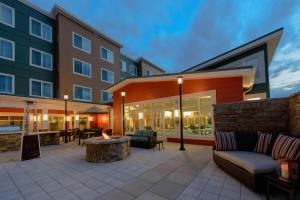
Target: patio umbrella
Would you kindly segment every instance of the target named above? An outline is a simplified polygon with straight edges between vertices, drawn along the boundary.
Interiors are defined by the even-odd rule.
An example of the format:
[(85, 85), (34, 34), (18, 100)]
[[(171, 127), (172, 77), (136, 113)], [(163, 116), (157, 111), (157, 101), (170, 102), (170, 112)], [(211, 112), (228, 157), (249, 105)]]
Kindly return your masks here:
[(109, 112), (108, 110), (102, 109), (95, 106), (91, 106), (93, 107), (90, 107), (78, 113), (81, 114), (108, 114)]

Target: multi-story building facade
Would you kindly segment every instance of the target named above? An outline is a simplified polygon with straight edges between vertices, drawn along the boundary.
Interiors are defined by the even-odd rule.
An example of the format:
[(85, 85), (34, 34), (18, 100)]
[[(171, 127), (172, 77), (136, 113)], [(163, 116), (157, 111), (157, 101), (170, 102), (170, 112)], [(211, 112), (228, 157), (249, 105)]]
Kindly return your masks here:
[(4, 94), (10, 94), (20, 96), (30, 96), (48, 98), (56, 97), (56, 73), (57, 69), (55, 61), (56, 38), (55, 29), (55, 20), (51, 15), (29, 5), (24, 2), (7, 0), (0, 0), (0, 50), (0, 79), (1, 83), (0, 88), (0, 92)]
[[(0, 125), (7, 125), (22, 124), (24, 101), (33, 101), (38, 112), (39, 129), (60, 129), (64, 127), (64, 95), (68, 95), (69, 127), (87, 127), (91, 124), (102, 123), (102, 127), (108, 127), (107, 115), (99, 116), (79, 115), (78, 113), (90, 107), (95, 106), (108, 112), (109, 106), (101, 104), (112, 103), (112, 94), (105, 90), (121, 80), (121, 56), (120, 51), (122, 45), (55, 4), (51, 12), (46, 12), (24, 0), (0, 0), (0, 118)], [(128, 64), (128, 72), (135, 72), (135, 76), (141, 76), (142, 69), (139, 62), (133, 61), (135, 68)]]

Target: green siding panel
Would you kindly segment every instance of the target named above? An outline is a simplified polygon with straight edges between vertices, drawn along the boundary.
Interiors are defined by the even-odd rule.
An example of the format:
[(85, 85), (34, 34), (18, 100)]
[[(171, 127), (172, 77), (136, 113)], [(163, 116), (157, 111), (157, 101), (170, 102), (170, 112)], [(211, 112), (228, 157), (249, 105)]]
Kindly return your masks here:
[[(15, 61), (9, 61), (4, 59), (0, 59), (0, 72), (15, 75), (15, 95), (24, 96), (29, 96), (29, 82), (30, 78), (46, 81), (53, 82), (53, 93), (55, 98), (56, 91), (55, 91), (57, 72), (55, 64), (55, 51), (56, 47), (55, 28), (55, 20), (16, 0), (0, 0), (3, 3), (14, 8), (15, 10), (15, 28), (4, 25), (0, 23), (0, 37), (10, 40), (15, 41)], [(53, 55), (53, 71), (48, 70), (35, 67), (30, 65), (30, 47), (49, 53)], [(53, 42), (51, 43), (36, 37), (29, 34), (29, 26), (30, 16), (42, 22), (52, 26), (52, 36)]]

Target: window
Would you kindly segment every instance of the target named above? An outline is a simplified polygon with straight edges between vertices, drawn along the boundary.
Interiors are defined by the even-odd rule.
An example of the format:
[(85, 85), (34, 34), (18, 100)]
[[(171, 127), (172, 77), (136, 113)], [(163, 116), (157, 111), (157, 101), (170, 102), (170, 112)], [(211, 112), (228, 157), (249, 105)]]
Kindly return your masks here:
[(0, 38), (0, 58), (6, 59), (9, 60), (14, 61), (15, 57), (15, 43), (12, 41), (2, 38)]
[(153, 74), (154, 73), (150, 70), (147, 70), (146, 73), (147, 76), (152, 76)]
[(91, 54), (91, 40), (88, 39), (78, 34), (73, 32), (73, 47), (81, 50), (87, 53)]
[(120, 69), (121, 67), (121, 71), (126, 72), (127, 71), (126, 62), (122, 60), (121, 59), (121, 63), (119, 64), (121, 64)]
[(88, 77), (91, 77), (91, 64), (84, 61), (83, 61), (73, 58), (73, 73), (76, 74)]
[(52, 70), (53, 67), (52, 62), (52, 54), (47, 53), (33, 48), (30, 48), (30, 65), (41, 68), (49, 70)]
[(0, 73), (0, 93), (13, 94), (14, 92), (14, 76), (12, 75)]
[(130, 65), (130, 75), (137, 76), (137, 67), (133, 65)]
[(30, 34), (34, 36), (47, 41), (52, 43), (52, 28), (51, 26), (44, 23), (38, 20), (31, 17), (30, 18)]
[(101, 47), (101, 58), (111, 63), (115, 62), (114, 61), (114, 56), (113, 52), (103, 47)]
[(112, 97), (113, 97), (112, 93), (108, 92), (104, 90), (102, 90), (101, 93), (101, 102), (104, 103), (108, 102), (112, 102)]
[(15, 27), (15, 10), (13, 8), (6, 5), (0, 2), (0, 22), (6, 25), (13, 27)]
[(101, 80), (108, 83), (113, 84), (114, 84), (114, 72), (108, 70), (103, 68), (101, 68)]
[(92, 97), (92, 89), (88, 87), (85, 87), (77, 85), (73, 85), (73, 96), (74, 100), (85, 101), (90, 102)]
[(47, 98), (51, 98), (52, 96), (52, 83), (50, 82), (42, 81), (40, 80), (30, 79), (30, 95), (33, 96), (43, 97)]

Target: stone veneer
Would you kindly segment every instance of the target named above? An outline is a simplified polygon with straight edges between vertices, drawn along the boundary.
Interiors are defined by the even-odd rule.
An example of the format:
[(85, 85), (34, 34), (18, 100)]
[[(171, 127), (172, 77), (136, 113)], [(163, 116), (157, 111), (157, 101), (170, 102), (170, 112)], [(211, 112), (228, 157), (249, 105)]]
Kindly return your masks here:
[(121, 137), (109, 139), (97, 138), (92, 138), (85, 140), (86, 148), (86, 160), (89, 162), (109, 162), (116, 161), (124, 159), (130, 155), (130, 137), (126, 136)]
[[(19, 150), (21, 146), (21, 133), (11, 133), (3, 134), (4, 133), (0, 134), (0, 152), (12, 151)], [(60, 132), (51, 132), (47, 133), (41, 133), (40, 136), (40, 142), (41, 146), (50, 145), (55, 145), (60, 144), (59, 133)]]
[(219, 104), (214, 105), (214, 115), (215, 131), (229, 131), (233, 130), (238, 131), (260, 131), (279, 132), (290, 133), (294, 135), (300, 135), (300, 93), (297, 93), (287, 98), (269, 99), (253, 101), (247, 101), (231, 103)]

